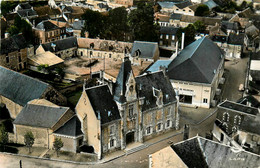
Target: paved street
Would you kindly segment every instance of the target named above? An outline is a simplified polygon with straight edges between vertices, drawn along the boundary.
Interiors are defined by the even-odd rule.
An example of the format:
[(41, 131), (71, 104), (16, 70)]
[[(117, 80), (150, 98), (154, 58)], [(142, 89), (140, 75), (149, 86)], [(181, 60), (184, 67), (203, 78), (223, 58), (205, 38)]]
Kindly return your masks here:
[(247, 67), (247, 63), (249, 59), (249, 57), (247, 57), (245, 58), (232, 61), (226, 61), (225, 64), (225, 69), (227, 69), (229, 73), (228, 78), (226, 82), (225, 88), (223, 96), (223, 100), (227, 99), (232, 101), (236, 101), (240, 98), (242, 97), (243, 92), (241, 92), (237, 89), (239, 89), (239, 85), (242, 84), (244, 85), (245, 81)]

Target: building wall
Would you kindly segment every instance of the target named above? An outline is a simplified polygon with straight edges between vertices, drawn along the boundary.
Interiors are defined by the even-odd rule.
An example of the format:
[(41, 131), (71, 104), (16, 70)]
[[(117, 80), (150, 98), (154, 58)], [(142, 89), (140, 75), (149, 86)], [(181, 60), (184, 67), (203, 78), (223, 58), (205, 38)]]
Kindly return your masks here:
[(42, 44), (54, 41), (61, 39), (61, 29), (59, 28), (60, 29), (50, 30), (52, 31), (47, 31), (36, 29), (34, 29), (34, 33), (36, 37), (36, 43), (41, 44)]
[[(121, 127), (121, 120), (118, 120), (111, 123), (104, 125), (102, 125), (102, 153), (113, 152), (111, 151), (120, 150), (121, 148), (121, 140), (122, 136)], [(111, 146), (111, 141), (114, 140), (114, 146)], [(112, 128), (113, 126), (113, 130), (114, 131), (110, 132)]]
[(22, 106), (18, 104), (17, 104), (9, 99), (5, 97), (0, 95), (0, 104), (5, 104), (7, 109), (8, 109), (8, 110), (10, 114), (11, 118), (15, 119), (16, 117), (22, 109), (24, 107)]
[(250, 149), (250, 151), (254, 152), (255, 153), (260, 154), (260, 146), (259, 148), (260, 142), (260, 135), (255, 134), (247, 132), (240, 130), (238, 132), (238, 143), (242, 145), (243, 146), (245, 146), (245, 144), (248, 144)]
[(56, 134), (55, 133), (54, 138), (58, 137), (56, 138), (61, 138), (61, 139), (63, 143), (63, 147), (60, 149), (63, 151), (68, 151), (76, 153), (78, 149), (79, 145), (79, 140), (83, 138), (84, 137), (77, 137), (79, 138), (67, 136), (61, 136)]
[[(196, 106), (205, 108), (209, 108), (210, 107), (211, 93), (212, 92), (211, 87), (210, 85), (205, 85), (197, 83), (193, 83), (184, 81), (181, 81), (171, 80), (172, 85), (176, 92), (177, 90), (179, 96), (180, 95), (185, 95), (192, 96), (192, 104), (190, 104), (179, 102), (181, 106)], [(207, 103), (203, 103), (203, 99), (207, 99)]]
[(55, 52), (56, 55), (61, 58), (65, 60), (65, 59), (70, 58), (74, 56), (77, 56), (77, 47), (73, 47), (68, 49)]
[(27, 48), (23, 49), (9, 53), (6, 55), (1, 55), (0, 58), (0, 65), (8, 68), (14, 70), (18, 71), (21, 70), (26, 69), (27, 65)]
[(111, 58), (115, 60), (115, 61), (118, 60), (123, 60), (125, 56), (125, 54), (124, 53), (120, 53), (108, 51), (102, 51), (89, 49), (83, 48), (78, 48), (77, 52), (78, 56), (83, 56), (89, 58)]
[(53, 88), (51, 87), (50, 87), (47, 89), (46, 90), (41, 97), (42, 98), (48, 100), (53, 103), (61, 106), (65, 106), (67, 103), (67, 98)]
[[(179, 114), (178, 115), (177, 103), (173, 103), (169, 105), (166, 105), (160, 108), (156, 108), (148, 111), (142, 112), (143, 114), (142, 118), (143, 116), (142, 122), (143, 120), (142, 127), (143, 128), (142, 132), (144, 140), (145, 141), (152, 138), (165, 133), (166, 132), (170, 131), (173, 129), (178, 129), (178, 123), (177, 119)], [(150, 133), (147, 132), (148, 127), (150, 127)], [(168, 126), (167, 123), (168, 119), (170, 122), (170, 124)], [(160, 130), (159, 128), (159, 123), (161, 126)]]
[(54, 138), (52, 134), (52, 130), (50, 130), (46, 128), (42, 128), (34, 127), (19, 125), (14, 125), (15, 129), (16, 143), (23, 144), (24, 144), (24, 135), (29, 131), (31, 131), (33, 134), (35, 139), (34, 142), (33, 146), (39, 147), (52, 148), (53, 144), (53, 140)]
[(82, 131), (84, 134), (84, 139), (89, 146), (93, 146), (94, 150), (95, 153), (98, 154), (98, 158), (101, 159), (102, 150), (101, 141), (101, 125), (100, 120), (98, 120), (92, 107), (89, 99), (85, 91), (84, 90), (80, 98), (76, 107), (76, 112), (78, 117), (82, 124)]
[(171, 7), (173, 8), (163, 8), (162, 7), (161, 12), (174, 13), (176, 13), (185, 15), (189, 15), (194, 16), (194, 11), (192, 10), (188, 7), (181, 9), (176, 6)]
[(135, 1), (132, 0), (114, 0), (114, 3), (123, 5), (127, 7), (129, 6), (133, 6), (133, 2)]
[(175, 48), (176, 43), (174, 42), (176, 42), (175, 35), (169, 34), (161, 34), (160, 36), (160, 40), (159, 45), (162, 46), (171, 47)]

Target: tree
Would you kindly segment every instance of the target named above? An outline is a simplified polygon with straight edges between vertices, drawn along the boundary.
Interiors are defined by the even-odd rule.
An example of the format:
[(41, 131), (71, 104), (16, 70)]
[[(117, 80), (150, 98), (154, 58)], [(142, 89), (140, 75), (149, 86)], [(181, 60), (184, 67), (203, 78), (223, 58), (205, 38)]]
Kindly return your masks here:
[(5, 151), (5, 146), (8, 142), (9, 141), (8, 134), (8, 133), (5, 128), (4, 125), (0, 125), (0, 144), (2, 148), (3, 146), (3, 151)]
[(54, 142), (53, 143), (54, 148), (57, 154), (58, 157), (58, 151), (63, 147), (63, 143), (61, 139), (62, 138), (55, 138)]
[(159, 34), (160, 28), (158, 24), (156, 23), (154, 23), (154, 13), (153, 9), (152, 4), (138, 3), (137, 7), (138, 8), (130, 12), (129, 18), (129, 22), (130, 26), (132, 29), (134, 40), (149, 41), (155, 41), (157, 42), (159, 38)]
[(195, 41), (195, 35), (196, 31), (193, 25), (191, 24), (190, 23), (187, 27), (183, 28), (179, 28), (177, 32), (177, 36), (179, 40), (179, 44), (181, 44), (182, 36), (183, 31), (185, 34), (185, 40), (184, 45), (185, 47), (194, 41)]
[(35, 138), (34, 137), (33, 133), (30, 131), (28, 131), (24, 136), (24, 142), (27, 147), (28, 147), (29, 153), (31, 153), (31, 150), (30, 150), (34, 143)]
[(208, 16), (210, 13), (210, 11), (208, 6), (204, 4), (200, 4), (202, 5), (199, 5), (195, 12), (195, 16)]
[(85, 20), (85, 23), (83, 29), (82, 27), (81, 35), (82, 35), (86, 32), (88, 32), (90, 38), (95, 38), (97, 37), (104, 38), (105, 34), (105, 32), (107, 29), (107, 17), (106, 15), (102, 15), (101, 13), (97, 11), (93, 11), (89, 9), (88, 8), (82, 16), (83, 20)]
[(125, 7), (121, 7), (117, 8), (110, 10), (108, 15), (109, 21), (109, 30), (111, 34), (113, 40), (114, 39), (115, 39), (119, 41), (125, 41), (125, 34), (129, 31), (128, 20), (127, 21), (128, 14)]
[(205, 22), (203, 22), (199, 20), (197, 21), (194, 23), (193, 22), (194, 29), (195, 27), (196, 32), (200, 33), (204, 33), (206, 29), (206, 27), (204, 23)]

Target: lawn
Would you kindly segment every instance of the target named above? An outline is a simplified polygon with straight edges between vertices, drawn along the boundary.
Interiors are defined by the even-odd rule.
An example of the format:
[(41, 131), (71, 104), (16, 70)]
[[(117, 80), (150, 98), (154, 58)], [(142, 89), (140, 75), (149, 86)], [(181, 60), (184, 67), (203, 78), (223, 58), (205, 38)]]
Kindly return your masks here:
[(82, 89), (78, 89), (80, 90), (77, 90), (73, 92), (71, 92), (65, 95), (67, 98), (69, 102), (70, 103), (75, 107), (82, 93)]

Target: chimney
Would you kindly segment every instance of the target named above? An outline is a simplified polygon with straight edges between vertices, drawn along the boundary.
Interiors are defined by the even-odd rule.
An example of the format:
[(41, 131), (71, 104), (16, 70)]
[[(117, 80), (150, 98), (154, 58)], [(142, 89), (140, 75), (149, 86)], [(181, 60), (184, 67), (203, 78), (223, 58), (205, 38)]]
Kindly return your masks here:
[(181, 48), (183, 51), (185, 38), (185, 33), (183, 31), (182, 36), (182, 41)]
[(183, 140), (187, 140), (189, 137), (189, 125), (187, 124), (184, 125), (183, 139)]

